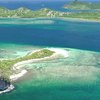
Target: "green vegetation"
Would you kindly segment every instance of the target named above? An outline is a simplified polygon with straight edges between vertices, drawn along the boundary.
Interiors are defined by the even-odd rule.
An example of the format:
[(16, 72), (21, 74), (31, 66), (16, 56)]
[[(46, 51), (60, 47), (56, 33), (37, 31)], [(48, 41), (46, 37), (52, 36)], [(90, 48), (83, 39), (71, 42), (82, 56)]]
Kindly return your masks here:
[(73, 13), (69, 15), (63, 17), (74, 18), (80, 19), (89, 20), (100, 21), (100, 12), (92, 12), (94, 13), (90, 12), (82, 12), (78, 13)]
[[(49, 9), (45, 8), (35, 11), (33, 11), (29, 9), (21, 7), (22, 8), (19, 8), (15, 10), (11, 10), (4, 8), (0, 8), (0, 18), (42, 18), (40, 17), (44, 18), (42, 17), (49, 18), (78, 18), (82, 19), (95, 20), (100, 20), (100, 12), (62, 12), (56, 11)], [(85, 5), (89, 3), (81, 2), (76, 1), (75, 4), (80, 4), (77, 6), (81, 6), (81, 8), (82, 8), (81, 4), (85, 4)], [(91, 6), (94, 8), (96, 7)], [(98, 5), (100, 5), (99, 3)]]
[(0, 17), (3, 18), (32, 18), (45, 17), (56, 17), (61, 16), (65, 13), (62, 12), (54, 11), (50, 9), (45, 8), (35, 11), (33, 11), (29, 9), (22, 7), (20, 8), (19, 8), (15, 10), (11, 10), (4, 8), (0, 8)]
[(0, 72), (1, 76), (6, 77), (4, 78), (9, 79), (9, 77), (12, 73), (12, 66), (17, 63), (23, 61), (33, 59), (42, 58), (46, 57), (51, 56), (54, 52), (47, 49), (42, 49), (44, 50), (37, 51), (31, 54), (32, 55), (27, 55), (23, 57), (12, 60), (4, 60), (0, 61)]
[(96, 2), (90, 3), (92, 2), (87, 2), (77, 1), (77, 0), (70, 3), (65, 5), (64, 8), (68, 9), (79, 10), (94, 10), (92, 9), (96, 10), (100, 10), (100, 3), (94, 3)]
[(34, 54), (28, 55), (26, 56), (21, 58), (21, 60), (25, 60), (34, 59), (47, 57), (53, 54), (54, 52), (47, 49), (43, 49), (43, 50), (32, 53)]

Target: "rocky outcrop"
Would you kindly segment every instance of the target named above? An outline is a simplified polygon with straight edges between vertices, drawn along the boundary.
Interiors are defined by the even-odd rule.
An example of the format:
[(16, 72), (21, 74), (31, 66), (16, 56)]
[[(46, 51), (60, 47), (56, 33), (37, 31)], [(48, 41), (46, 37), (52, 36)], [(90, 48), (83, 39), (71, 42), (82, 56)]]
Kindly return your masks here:
[(0, 78), (0, 91), (6, 90), (10, 85), (10, 83), (5, 80), (3, 79), (5, 78)]
[(0, 78), (0, 94), (8, 92), (14, 89), (14, 87), (11, 83), (7, 81), (3, 78)]

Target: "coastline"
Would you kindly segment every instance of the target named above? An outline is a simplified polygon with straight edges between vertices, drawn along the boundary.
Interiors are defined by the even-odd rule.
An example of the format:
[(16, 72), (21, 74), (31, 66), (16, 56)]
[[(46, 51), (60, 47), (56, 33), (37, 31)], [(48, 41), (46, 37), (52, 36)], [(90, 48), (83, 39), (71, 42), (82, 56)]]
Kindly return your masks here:
[(100, 23), (100, 20), (94, 20), (90, 19), (78, 18), (67, 18), (69, 17), (65, 18), (67, 17), (63, 17), (61, 18), (57, 18), (60, 19), (68, 21), (72, 21), (83, 22), (93, 22)]
[[(28, 71), (26, 69), (22, 69), (22, 70), (20, 69), (25, 67), (23, 66), (30, 63), (32, 63), (40, 61), (51, 60), (52, 59), (59, 58), (59, 56), (68, 57), (69, 57), (68, 51), (56, 48), (48, 48), (46, 49), (56, 52), (52, 55), (47, 57), (36, 59), (32, 59), (20, 62), (17, 63), (12, 66), (14, 67), (12, 67), (14, 71), (19, 70), (21, 70), (21, 72), (20, 73), (11, 75), (10, 78), (11, 81), (15, 81), (26, 74)], [(37, 51), (38, 51), (40, 50), (36, 50), (31, 52), (33, 53)], [(30, 54), (29, 53), (29, 55), (30, 55)]]
[(7, 93), (11, 91), (15, 88), (11, 83), (10, 85), (6, 90), (2, 91), (0, 91), (0, 94)]
[[(17, 19), (22, 20), (28, 20), (26, 21), (31, 20), (39, 20), (46, 19), (46, 20), (59, 19), (68, 21), (72, 21), (83, 22), (93, 22), (100, 23), (100, 20), (92, 19), (76, 18), (64, 17), (44, 17), (30, 18), (16, 18), (18, 17), (14, 18), (10, 18), (4, 17), (5, 18), (0, 18), (1, 19), (15, 19), (19, 20)], [(20, 23), (22, 22), (12, 23), (8, 23), (11, 21), (7, 22), (4, 22), (0, 23), (1, 24), (23, 24), (21, 25), (28, 24), (37, 24), (39, 23), (35, 23), (33, 22), (34, 23), (30, 22), (32, 23), (28, 22), (24, 22)], [(51, 24), (50, 22), (49, 24)], [(46, 24), (46, 23), (45, 22), (45, 24)], [(48, 23), (47, 22), (47, 24), (48, 24)]]
[[(22, 61), (17, 63), (12, 66), (12, 70), (15, 72), (18, 70), (20, 71), (20, 72), (16, 74), (17, 73), (14, 73), (8, 78), (12, 81), (10, 82), (13, 82), (24, 76), (27, 72), (28, 73), (27, 69), (26, 69), (23, 67), (27, 64), (36, 62), (41, 61), (50, 60), (61, 57), (69, 57), (69, 55), (68, 51), (58, 48), (45, 48), (47, 49), (54, 52), (52, 55), (47, 57), (35, 59), (25, 60), (27, 61)], [(11, 91), (15, 88), (11, 83), (10, 85), (6, 90), (2, 91), (0, 91), (0, 94), (6, 93)], [(28, 55), (30, 55), (35, 52), (37, 51), (41, 51), (39, 50), (34, 50)]]

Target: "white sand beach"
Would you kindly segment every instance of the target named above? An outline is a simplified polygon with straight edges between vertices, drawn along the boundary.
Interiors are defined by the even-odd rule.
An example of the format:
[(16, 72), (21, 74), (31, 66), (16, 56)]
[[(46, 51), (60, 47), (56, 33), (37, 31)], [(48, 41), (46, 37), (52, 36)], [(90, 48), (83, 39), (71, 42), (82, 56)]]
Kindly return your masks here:
[[(55, 48), (48, 48), (46, 49), (56, 52), (54, 54), (48, 57), (41, 58), (37, 59), (33, 59), (29, 60), (16, 63), (13, 67), (14, 72), (16, 70), (18, 70), (24, 67), (25, 64), (27, 64), (40, 61), (44, 60), (42, 61), (47, 60), (48, 60), (56, 58), (59, 58), (59, 56), (68, 57), (69, 56), (68, 51), (64, 50), (65, 49)], [(14, 81), (25, 75), (28, 71), (25, 69), (23, 69), (20, 73), (11, 75), (10, 78), (11, 81)], [(35, 52), (36, 52), (36, 50), (34, 52), (33, 50), (31, 54)], [(37, 52), (38, 51), (40, 50), (37, 50)]]

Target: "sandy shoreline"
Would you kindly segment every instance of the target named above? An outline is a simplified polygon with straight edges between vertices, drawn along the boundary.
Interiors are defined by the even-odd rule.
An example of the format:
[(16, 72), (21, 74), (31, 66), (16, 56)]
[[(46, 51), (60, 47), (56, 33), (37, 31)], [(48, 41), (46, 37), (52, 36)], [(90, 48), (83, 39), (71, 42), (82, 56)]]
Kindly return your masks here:
[[(54, 54), (48, 57), (41, 58), (37, 59), (33, 59), (29, 60), (16, 63), (13, 67), (13, 69), (14, 71), (19, 70), (22, 68), (24, 68), (24, 65), (27, 64), (40, 61), (48, 60), (52, 59), (57, 58), (60, 56), (67, 57), (69, 56), (68, 51), (62, 49), (54, 48), (48, 48), (46, 49), (56, 52)], [(25, 69), (23, 69), (23, 71), (22, 69), (20, 73), (11, 75), (10, 78), (11, 81), (14, 81), (25, 75), (28, 71)], [(38, 51), (40, 50), (35, 50), (34, 52), (33, 50), (31, 54), (37, 51)]]
[[(68, 21), (72, 21), (83, 22), (96, 22), (100, 23), (100, 20), (96, 19), (98, 20), (94, 19), (89, 19), (81, 18), (77, 18), (63, 17), (39, 17), (35, 18), (5, 18), (7, 19), (13, 19), (26, 20), (35, 20), (46, 19), (46, 20), (59, 19)], [(14, 23), (10, 23), (8, 21), (7, 24), (13, 24)], [(25, 24), (30, 24), (30, 23), (22, 23)], [(6, 23), (0, 23), (1, 24), (6, 24)], [(0, 19), (4, 19), (4, 18), (0, 18)], [(20, 24), (20, 23), (16, 23), (18, 24)], [(34, 23), (31, 23), (31, 25), (32, 24)], [(15, 24), (16, 24), (15, 22), (14, 25)]]
[(63, 17), (57, 17), (57, 19), (59, 19), (67, 21), (71, 21), (84, 22), (93, 22), (100, 23), (100, 20), (90, 19), (79, 18), (75, 18)]

